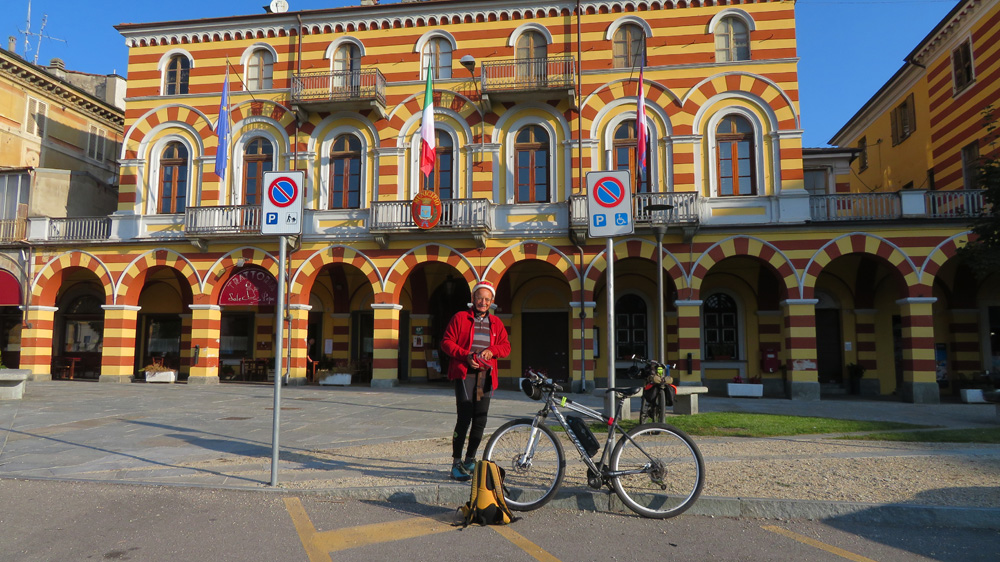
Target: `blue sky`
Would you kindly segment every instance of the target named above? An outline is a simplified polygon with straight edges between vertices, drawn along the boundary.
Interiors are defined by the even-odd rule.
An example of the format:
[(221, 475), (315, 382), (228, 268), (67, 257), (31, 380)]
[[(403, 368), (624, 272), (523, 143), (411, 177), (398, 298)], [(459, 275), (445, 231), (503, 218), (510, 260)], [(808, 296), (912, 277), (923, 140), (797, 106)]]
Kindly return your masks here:
[[(805, 147), (822, 147), (902, 65), (903, 59), (956, 4), (958, 0), (799, 0), (796, 5), (798, 35), (800, 95)], [(140, 23), (260, 13), (266, 0), (239, 2), (228, 0), (172, 0), (168, 2), (88, 0), (31, 0), (31, 31), (38, 34), (44, 14), (48, 16), (44, 34), (67, 42), (43, 39), (37, 61), (45, 65), (53, 57), (63, 58), (68, 69), (101, 74), (126, 74), (127, 46), (113, 26), (122, 22)], [(26, 28), (28, 0), (5, 0), (0, 16), (0, 34), (18, 37), (17, 54), (24, 54), (24, 36), (19, 33)], [(291, 11), (360, 4), (360, 0), (288, 0)], [(38, 38), (31, 37), (27, 60), (34, 59)]]

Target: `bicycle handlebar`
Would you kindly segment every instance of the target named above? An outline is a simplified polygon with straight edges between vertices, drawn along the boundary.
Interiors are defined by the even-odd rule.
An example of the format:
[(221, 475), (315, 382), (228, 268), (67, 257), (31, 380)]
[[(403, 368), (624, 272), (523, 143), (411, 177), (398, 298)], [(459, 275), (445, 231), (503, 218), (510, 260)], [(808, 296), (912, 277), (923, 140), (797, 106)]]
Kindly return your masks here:
[(525, 370), (525, 377), (531, 382), (532, 386), (539, 387), (545, 390), (556, 392), (562, 391), (564, 389), (552, 380), (544, 377), (539, 373), (535, 371), (530, 367)]

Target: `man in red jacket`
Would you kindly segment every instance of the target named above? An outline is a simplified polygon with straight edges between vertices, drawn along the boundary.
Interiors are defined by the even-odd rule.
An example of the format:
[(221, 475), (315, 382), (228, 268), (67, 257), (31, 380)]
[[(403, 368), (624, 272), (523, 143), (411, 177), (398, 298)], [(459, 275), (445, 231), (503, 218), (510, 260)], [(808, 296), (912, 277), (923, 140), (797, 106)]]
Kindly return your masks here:
[[(501, 320), (489, 314), (496, 294), (493, 285), (485, 281), (476, 284), (472, 292), (473, 305), (471, 310), (455, 313), (444, 333), (441, 344), (442, 351), (449, 356), (448, 379), (454, 381), (457, 410), (457, 421), (453, 437), (453, 462), (451, 478), (461, 481), (469, 480), (476, 463), (476, 452), (481, 441), (486, 424), (491, 396), (498, 385), (497, 359), (509, 356), (510, 348), (506, 330)], [(463, 462), (462, 451), (468, 432), (468, 446)]]

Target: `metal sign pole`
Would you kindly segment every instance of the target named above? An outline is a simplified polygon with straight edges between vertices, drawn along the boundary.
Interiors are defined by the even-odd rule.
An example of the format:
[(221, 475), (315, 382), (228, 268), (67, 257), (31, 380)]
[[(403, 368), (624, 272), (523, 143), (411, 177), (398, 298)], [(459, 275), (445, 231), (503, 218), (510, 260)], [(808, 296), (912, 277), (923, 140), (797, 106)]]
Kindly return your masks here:
[[(606, 256), (607, 266), (606, 270), (607, 304), (607, 351), (608, 389), (615, 388), (615, 330), (614, 307), (615, 298), (614, 283), (614, 270), (613, 237), (606, 237)], [(614, 393), (608, 392), (605, 397), (605, 415), (611, 417), (615, 415), (615, 402)]]
[(277, 486), (278, 480), (279, 438), (282, 371), (282, 358), (284, 343), (283, 333), (284, 329), (285, 305), (286, 292), (285, 287), (285, 271), (287, 256), (287, 237), (283, 235), (279, 237), (279, 267), (278, 294), (276, 312), (276, 348), (274, 368), (275, 372), (274, 381), (273, 420), (272, 439), (271, 486)]

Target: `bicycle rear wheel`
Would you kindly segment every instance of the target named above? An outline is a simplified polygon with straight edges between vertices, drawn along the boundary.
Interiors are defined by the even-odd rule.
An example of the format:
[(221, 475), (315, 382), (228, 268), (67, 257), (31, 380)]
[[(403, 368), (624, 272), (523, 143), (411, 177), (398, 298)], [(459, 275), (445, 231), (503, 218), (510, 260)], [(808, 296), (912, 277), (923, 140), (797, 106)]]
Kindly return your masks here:
[(688, 509), (697, 499), (704, 485), (705, 475), (704, 461), (699, 449), (689, 436), (680, 430), (664, 423), (652, 423), (638, 426), (627, 432), (628, 438), (619, 439), (610, 459), (611, 472), (634, 471), (635, 473), (612, 477), (613, 488), (623, 503), (638, 514), (652, 518), (664, 518), (676, 516)]
[(551, 499), (560, 486), (564, 474), (565, 458), (562, 445), (550, 428), (543, 425), (533, 428), (531, 419), (524, 418), (509, 422), (501, 426), (490, 438), (485, 447), (484, 459), (493, 461), (506, 471), (504, 482), (504, 498), (509, 508), (518, 511), (529, 511), (541, 507)]

